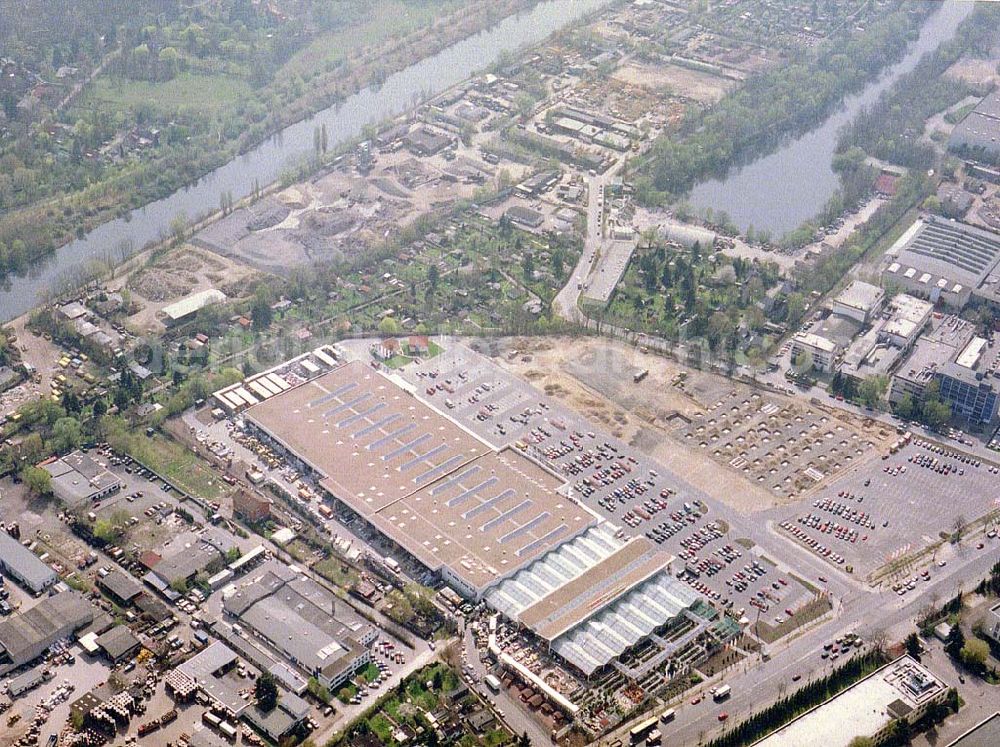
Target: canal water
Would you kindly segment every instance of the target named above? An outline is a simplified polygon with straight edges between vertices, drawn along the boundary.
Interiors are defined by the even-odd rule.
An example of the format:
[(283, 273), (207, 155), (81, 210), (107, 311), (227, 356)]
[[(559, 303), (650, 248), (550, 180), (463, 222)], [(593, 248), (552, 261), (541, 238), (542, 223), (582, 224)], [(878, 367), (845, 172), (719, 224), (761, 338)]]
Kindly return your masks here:
[(688, 201), (697, 210), (725, 211), (742, 231), (752, 224), (757, 229), (767, 229), (776, 240), (818, 214), (839, 185), (839, 179), (831, 167), (839, 130), (866, 107), (872, 104), (899, 78), (913, 69), (922, 56), (937, 49), (940, 44), (952, 38), (959, 24), (973, 9), (973, 2), (950, 0), (926, 20), (917, 39), (911, 44), (905, 56), (859, 93), (846, 97), (841, 107), (817, 127), (773, 152), (729, 173), (726, 177), (702, 182), (693, 188)]
[(285, 170), (312, 154), (314, 128), (326, 125), (331, 147), (361, 136), (365, 128), (413, 109), (422, 96), (439, 94), (499, 60), (502, 55), (538, 43), (573, 22), (609, 4), (612, 0), (545, 0), (531, 9), (511, 16), (492, 26), (390, 76), (382, 85), (368, 88), (301, 122), (289, 126), (255, 148), (173, 194), (132, 212), (128, 219), (115, 219), (98, 227), (83, 238), (66, 245), (23, 277), (11, 277), (0, 291), (0, 319), (7, 321), (31, 309), (74, 270), (109, 255), (109, 250), (125, 238), (139, 247), (168, 235), (171, 221), (181, 214), (192, 220), (216, 210), (222, 193), (231, 192), (236, 200), (250, 195), (254, 184), (267, 185), (277, 180)]

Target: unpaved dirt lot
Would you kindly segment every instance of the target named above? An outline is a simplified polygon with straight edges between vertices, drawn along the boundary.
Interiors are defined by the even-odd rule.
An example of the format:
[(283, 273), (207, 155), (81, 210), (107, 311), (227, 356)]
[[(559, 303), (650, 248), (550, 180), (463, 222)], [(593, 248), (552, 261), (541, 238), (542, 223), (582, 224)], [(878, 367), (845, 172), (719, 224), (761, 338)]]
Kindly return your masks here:
[(996, 60), (1000, 53), (1000, 49), (994, 49), (990, 59), (976, 59), (962, 58), (952, 65), (946, 72), (947, 76), (973, 84), (986, 86), (1000, 82), (1000, 74), (997, 70)]
[(736, 83), (714, 75), (673, 65), (653, 66), (631, 62), (617, 69), (613, 75), (615, 79), (625, 83), (656, 91), (668, 91), (675, 95), (702, 103), (714, 103), (721, 99)]
[(129, 325), (138, 331), (156, 331), (164, 329), (157, 317), (158, 312), (164, 307), (192, 293), (212, 288), (220, 289), (230, 298), (241, 297), (259, 274), (251, 268), (190, 245), (186, 245), (176, 250), (169, 252), (149, 266), (141, 268), (130, 276), (126, 285), (142, 308), (128, 319)]

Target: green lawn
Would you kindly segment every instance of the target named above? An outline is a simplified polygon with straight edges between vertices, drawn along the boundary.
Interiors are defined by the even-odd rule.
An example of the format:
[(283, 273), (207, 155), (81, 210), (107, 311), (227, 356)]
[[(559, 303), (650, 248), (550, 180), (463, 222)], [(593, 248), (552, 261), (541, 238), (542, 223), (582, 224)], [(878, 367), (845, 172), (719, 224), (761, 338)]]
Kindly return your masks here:
[(392, 725), (386, 717), (381, 714), (377, 714), (367, 721), (372, 731), (379, 739), (382, 743), (387, 744), (393, 742), (392, 737), (393, 729)]
[(250, 84), (244, 80), (220, 74), (210, 75), (191, 73), (181, 73), (171, 80), (159, 82), (140, 81), (114, 76), (101, 76), (89, 86), (79, 106), (86, 107), (97, 103), (115, 110), (133, 110), (142, 105), (152, 105), (160, 109), (170, 111), (187, 108), (203, 111), (217, 111), (228, 107), (252, 94)]
[(304, 74), (311, 73), (315, 68), (337, 63), (364, 47), (379, 44), (394, 36), (404, 35), (429, 24), (436, 18), (448, 13), (461, 4), (456, 0), (442, 0), (436, 3), (416, 3), (399, 0), (376, 0), (366, 12), (367, 17), (363, 22), (342, 30), (327, 32), (316, 37), (311, 43), (291, 57), (278, 76), (294, 73)]
[(314, 564), (313, 569), (329, 581), (340, 587), (345, 588), (349, 587), (358, 580), (357, 573), (349, 567), (346, 573), (342, 571), (342, 562), (336, 558), (328, 558)]
[(109, 429), (108, 439), (114, 448), (126, 452), (173, 484), (191, 494), (211, 501), (218, 500), (222, 492), (223, 484), (216, 473), (195, 454), (177, 442), (158, 433), (149, 438), (140, 431), (135, 431), (123, 423), (116, 423), (114, 427)]

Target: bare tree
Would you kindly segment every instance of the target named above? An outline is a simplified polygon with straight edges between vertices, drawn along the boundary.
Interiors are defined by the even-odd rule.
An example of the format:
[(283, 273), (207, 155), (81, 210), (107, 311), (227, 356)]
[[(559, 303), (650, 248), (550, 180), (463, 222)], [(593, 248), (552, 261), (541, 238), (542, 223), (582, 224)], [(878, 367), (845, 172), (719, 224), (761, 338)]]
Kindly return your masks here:
[(960, 543), (961, 541), (964, 530), (968, 522), (963, 514), (956, 515), (954, 522), (954, 543)]
[(880, 653), (884, 653), (887, 650), (888, 638), (886, 631), (880, 628), (876, 628), (871, 632), (870, 639), (871, 643), (874, 650)]

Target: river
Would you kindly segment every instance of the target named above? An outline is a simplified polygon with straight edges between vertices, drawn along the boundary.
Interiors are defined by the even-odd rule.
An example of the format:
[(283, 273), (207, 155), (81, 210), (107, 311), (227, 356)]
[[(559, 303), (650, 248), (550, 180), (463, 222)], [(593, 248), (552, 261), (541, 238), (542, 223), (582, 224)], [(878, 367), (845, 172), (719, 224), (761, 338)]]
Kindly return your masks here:
[(28, 275), (10, 278), (0, 293), (0, 317), (5, 322), (33, 308), (68, 275), (91, 262), (109, 256), (111, 247), (128, 238), (137, 248), (168, 235), (171, 223), (179, 214), (193, 220), (217, 210), (221, 193), (230, 192), (236, 200), (249, 195), (255, 182), (265, 186), (277, 180), (285, 170), (313, 152), (314, 129), (325, 124), (331, 147), (358, 138), (367, 126), (377, 124), (412, 109), (422, 96), (436, 95), (489, 67), (503, 55), (539, 43), (573, 22), (609, 4), (613, 0), (545, 0), (531, 9), (514, 15), (388, 77), (382, 85), (369, 87), (305, 120), (289, 126), (244, 155), (239, 156), (185, 188), (132, 213), (128, 219), (115, 219), (99, 226), (84, 237), (59, 248), (53, 256), (32, 268)]
[(700, 209), (724, 210), (742, 231), (749, 226), (770, 231), (776, 239), (818, 214), (840, 184), (831, 166), (840, 128), (851, 121), (864, 108), (870, 105), (900, 77), (913, 69), (922, 56), (952, 38), (959, 24), (973, 9), (973, 3), (953, 0), (946, 3), (926, 20), (918, 37), (901, 60), (890, 67), (859, 93), (846, 97), (840, 108), (816, 128), (782, 146), (776, 151), (730, 173), (724, 178), (702, 182), (693, 188), (688, 201), (693, 208)]

